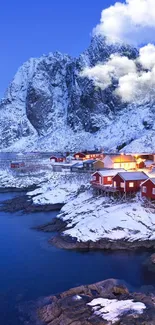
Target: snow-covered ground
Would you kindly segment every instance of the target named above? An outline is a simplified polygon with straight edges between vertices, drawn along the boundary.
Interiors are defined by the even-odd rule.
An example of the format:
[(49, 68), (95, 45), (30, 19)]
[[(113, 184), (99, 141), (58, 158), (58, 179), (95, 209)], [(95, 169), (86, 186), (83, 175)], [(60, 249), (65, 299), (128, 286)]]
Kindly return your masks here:
[(32, 196), (33, 203), (36, 204), (42, 205), (51, 204), (56, 204), (58, 203), (63, 204), (69, 202), (74, 198), (76, 197), (80, 190), (84, 190), (88, 187), (90, 187), (90, 181), (91, 175), (89, 174), (82, 174), (66, 172), (65, 171), (61, 173), (57, 173), (55, 172), (53, 173), (51, 178), (45, 183), (40, 186), (40, 188), (33, 191), (26, 193), (30, 196)]
[(52, 169), (50, 172), (49, 168), (47, 171), (41, 171), (33, 175), (29, 174), (25, 175), (22, 176), (12, 172), (11, 171), (8, 167), (8, 169), (0, 169), (0, 188), (6, 188), (4, 189), (11, 188), (17, 188), (22, 190), (23, 188), (27, 188), (34, 185), (35, 186), (39, 186), (42, 182), (46, 182), (51, 178), (53, 174)]
[(121, 300), (111, 299), (97, 298), (93, 300), (87, 304), (92, 307), (94, 314), (99, 316), (103, 319), (109, 322), (109, 324), (113, 324), (118, 321), (119, 321), (122, 316), (128, 313), (128, 315), (137, 315), (142, 314), (146, 307), (143, 303), (139, 302), (135, 302), (132, 300)]
[(59, 217), (66, 221), (69, 229), (64, 231), (64, 235), (69, 235), (76, 238), (80, 242), (86, 242), (90, 240), (95, 242), (101, 239), (106, 239), (109, 241), (122, 240), (126, 240), (130, 242), (146, 240), (155, 240), (155, 209), (147, 208), (143, 206), (141, 201), (137, 198), (133, 201), (124, 203), (113, 201), (110, 199), (103, 197), (93, 197), (91, 190), (85, 192), (80, 194), (74, 199), (66, 204), (62, 209)]
[(78, 242), (86, 242), (90, 240), (96, 242), (101, 239), (105, 239), (109, 241), (125, 240), (129, 242), (148, 240), (155, 240), (155, 208), (146, 207), (141, 201), (138, 196), (131, 202), (122, 202), (103, 197), (94, 197), (90, 184), (91, 174), (72, 173), (67, 171), (61, 172), (54, 172), (48, 169), (48, 170), (35, 176), (29, 175), (20, 177), (13, 173), (8, 169), (4, 170), (0, 170), (0, 188), (17, 188), (22, 189), (34, 185), (38, 185), (37, 189), (27, 193), (28, 197), (32, 198), (34, 204), (38, 205), (55, 204), (65, 204), (58, 217), (67, 222), (68, 229), (64, 231), (64, 235), (68, 235), (77, 238)]

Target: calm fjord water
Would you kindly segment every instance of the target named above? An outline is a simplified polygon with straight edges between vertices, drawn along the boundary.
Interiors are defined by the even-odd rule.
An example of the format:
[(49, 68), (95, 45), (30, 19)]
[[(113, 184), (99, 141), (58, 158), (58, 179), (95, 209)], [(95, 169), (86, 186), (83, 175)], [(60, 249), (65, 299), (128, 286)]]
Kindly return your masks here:
[[(142, 263), (148, 255), (147, 253), (138, 253), (136, 254), (127, 252), (119, 253), (89, 252), (84, 253), (67, 251), (58, 249), (49, 245), (48, 240), (52, 234), (47, 234), (33, 230), (32, 227), (50, 221), (52, 217), (56, 216), (56, 212), (48, 213), (38, 213), (26, 215), (20, 214), (10, 214), (0, 212), (0, 324), (7, 325), (21, 325), (25, 324), (26, 319), (21, 317), (18, 307), (30, 300), (35, 300), (41, 297), (57, 293), (82, 284), (92, 283), (109, 278), (114, 278), (121, 279), (129, 283), (134, 288), (149, 284), (155, 285), (155, 276), (145, 273)], [(0, 194), (0, 201), (10, 198), (16, 195), (15, 193)]]

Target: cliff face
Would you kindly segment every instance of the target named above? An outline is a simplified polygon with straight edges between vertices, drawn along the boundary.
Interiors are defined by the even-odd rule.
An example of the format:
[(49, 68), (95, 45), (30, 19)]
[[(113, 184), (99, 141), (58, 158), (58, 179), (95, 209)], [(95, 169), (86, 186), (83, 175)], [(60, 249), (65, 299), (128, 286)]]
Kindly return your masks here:
[[(32, 149), (47, 150), (86, 149), (84, 148), (103, 147), (112, 150), (116, 149), (131, 143), (127, 149), (128, 151), (133, 146), (132, 150), (135, 150), (135, 146), (132, 140), (141, 139), (142, 134), (145, 138), (143, 142), (148, 142), (145, 137), (152, 139), (152, 130), (154, 123), (154, 104), (150, 103), (146, 103), (139, 106), (122, 104), (118, 98), (113, 94), (114, 84), (105, 90), (97, 89), (91, 80), (81, 77), (80, 74), (84, 67), (89, 66), (93, 67), (99, 62), (105, 62), (112, 53), (119, 53), (134, 59), (138, 55), (137, 50), (128, 46), (119, 46), (107, 45), (102, 37), (93, 37), (88, 49), (76, 59), (69, 56), (57, 52), (35, 59), (31, 59), (25, 63), (20, 67), (6, 92), (5, 98), (0, 103), (0, 149), (15, 150), (14, 151)], [(150, 141), (150, 150), (152, 145)]]

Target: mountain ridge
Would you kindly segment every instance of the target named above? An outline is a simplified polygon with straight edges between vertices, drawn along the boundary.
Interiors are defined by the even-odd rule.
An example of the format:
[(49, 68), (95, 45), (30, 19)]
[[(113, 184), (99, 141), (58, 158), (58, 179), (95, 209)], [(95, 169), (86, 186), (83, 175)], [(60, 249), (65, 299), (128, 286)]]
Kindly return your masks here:
[(138, 106), (134, 104), (123, 104), (113, 91), (115, 84), (104, 90), (95, 87), (93, 81), (81, 76), (81, 73), (85, 67), (92, 67), (99, 63), (103, 63), (107, 61), (111, 54), (118, 53), (134, 59), (138, 56), (138, 51), (130, 46), (117, 44), (113, 45), (107, 44), (105, 38), (98, 36), (93, 36), (90, 45), (78, 58), (73, 58), (69, 55), (58, 52), (50, 53), (39, 58), (31, 58), (19, 68), (13, 80), (6, 91), (5, 98), (0, 101), (0, 150), (15, 151), (34, 150), (56, 151), (92, 149), (95, 147), (102, 148), (109, 151), (115, 151), (122, 148), (126, 151), (138, 151), (139, 142), (143, 136), (141, 149), (144, 153), (147, 150), (151, 151), (155, 150), (155, 146), (152, 139), (154, 136), (154, 117), (155, 107), (154, 103), (145, 103)]

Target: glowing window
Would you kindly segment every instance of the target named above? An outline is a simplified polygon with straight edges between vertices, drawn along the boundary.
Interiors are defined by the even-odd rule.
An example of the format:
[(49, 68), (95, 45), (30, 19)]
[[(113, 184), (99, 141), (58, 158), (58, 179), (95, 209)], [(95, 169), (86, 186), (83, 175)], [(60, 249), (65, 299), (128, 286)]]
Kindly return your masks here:
[(108, 177), (107, 180), (110, 181), (112, 180), (112, 177)]
[(130, 182), (129, 185), (130, 188), (133, 188), (134, 187), (134, 183), (132, 182)]
[(124, 182), (121, 182), (120, 185), (121, 188), (124, 188), (125, 186)]

